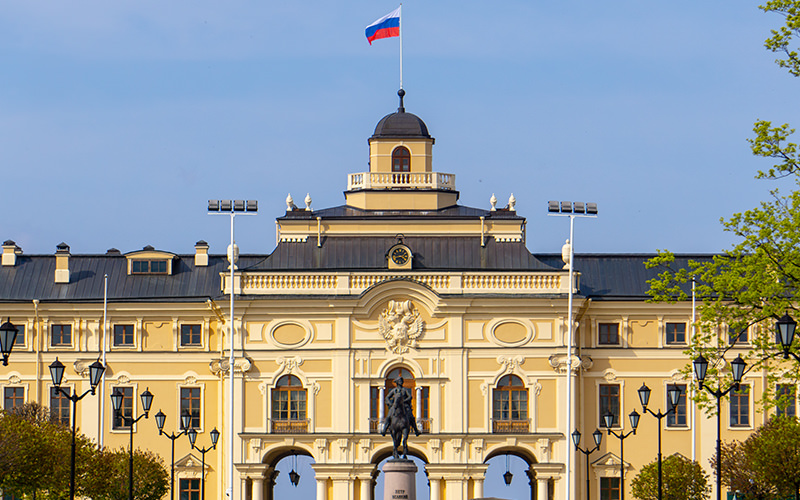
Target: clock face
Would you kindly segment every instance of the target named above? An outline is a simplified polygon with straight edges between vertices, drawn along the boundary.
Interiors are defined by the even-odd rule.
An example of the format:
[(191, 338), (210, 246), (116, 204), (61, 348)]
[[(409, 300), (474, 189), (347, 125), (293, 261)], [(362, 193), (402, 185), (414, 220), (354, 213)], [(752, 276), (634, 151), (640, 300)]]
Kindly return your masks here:
[(399, 247), (392, 250), (391, 254), (391, 258), (394, 263), (398, 265), (402, 265), (408, 262), (410, 256), (408, 251), (405, 248)]

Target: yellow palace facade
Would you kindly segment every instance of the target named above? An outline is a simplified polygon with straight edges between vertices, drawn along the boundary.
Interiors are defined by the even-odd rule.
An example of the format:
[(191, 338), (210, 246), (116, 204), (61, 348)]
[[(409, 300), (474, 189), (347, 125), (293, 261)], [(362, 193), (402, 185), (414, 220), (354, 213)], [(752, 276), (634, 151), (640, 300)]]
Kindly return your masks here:
[[(567, 358), (569, 272), (556, 241), (553, 254), (533, 255), (526, 248), (526, 219), (516, 213), (513, 196), (499, 207), (494, 196), (484, 209), (459, 205), (454, 174), (433, 170), (433, 139), (421, 118), (405, 111), (402, 96), (399, 109), (380, 120), (369, 142), (370, 171), (348, 174), (343, 206), (315, 210), (287, 198), (287, 210), (276, 222), (276, 248), (270, 253), (240, 255), (231, 280), (229, 259), (198, 241), (194, 254), (180, 255), (150, 247), (125, 253), (113, 249), (98, 255), (72, 255), (67, 244), (59, 244), (54, 255), (28, 255), (11, 240), (4, 242), (0, 270), (0, 313), (22, 330), (7, 367), (0, 367), (0, 384), (6, 409), (30, 401), (49, 406), (64, 422), (70, 422), (70, 405), (53, 390), (48, 367), (57, 357), (66, 367), (63, 387), (81, 393), (88, 388), (88, 364), (103, 358), (107, 367), (99, 397), (86, 397), (76, 408), (79, 431), (111, 447), (126, 446), (129, 429), (111, 415), (110, 392), (122, 389), (128, 415), (141, 415), (139, 396), (147, 387), (155, 396), (151, 415), (160, 409), (167, 417), (165, 432), (179, 431), (181, 412), (190, 412), (200, 446), (210, 446), (210, 430), (222, 432), (218, 448), (206, 455), (206, 468), (184, 440), (176, 444), (176, 489), (190, 495), (204, 479), (208, 498), (225, 498), (230, 464), (234, 463), (233, 497), (239, 499), (272, 500), (278, 461), (295, 454), (311, 457), (317, 500), (368, 500), (381, 497), (374, 487), (381, 461), (391, 455), (391, 440), (378, 432), (384, 415), (383, 398), (397, 374), (405, 377), (421, 436), (409, 438), (410, 452), (424, 463), (432, 500), (457, 500), (503, 495), (485, 490), (487, 463), (494, 458), (512, 454), (526, 461), (531, 500), (565, 499), (568, 481), (572, 498), (585, 498), (587, 477), (592, 498), (620, 498), (620, 465), (625, 471), (625, 498), (634, 475), (656, 457), (657, 420), (643, 414), (636, 436), (625, 440), (624, 463), (620, 463), (620, 441), (605, 433), (600, 450), (591, 456), (588, 471), (582, 454), (567, 453), (573, 429), (581, 430), (584, 447), (606, 411), (615, 414), (615, 431), (630, 431), (627, 414), (642, 410), (636, 391), (645, 382), (652, 390), (651, 409), (666, 409), (667, 386), (691, 387), (678, 371), (689, 362), (683, 352), (691, 334), (691, 304), (646, 304), (646, 282), (654, 273), (644, 268), (645, 255), (576, 255), (574, 296), (575, 338), (572, 364)], [(706, 466), (714, 452), (716, 420), (696, 411), (683, 396), (677, 414), (663, 421), (664, 456), (679, 453)], [(723, 407), (723, 439), (743, 439), (765, 419), (753, 404), (765, 387), (761, 374), (749, 374), (743, 391)], [(158, 452), (170, 464), (170, 441), (159, 436), (152, 418), (135, 424), (135, 445)], [(235, 292), (233, 394), (228, 380), (230, 291)], [(228, 411), (233, 397), (233, 458), (229, 454)], [(567, 422), (568, 391), (572, 399), (572, 422)]]

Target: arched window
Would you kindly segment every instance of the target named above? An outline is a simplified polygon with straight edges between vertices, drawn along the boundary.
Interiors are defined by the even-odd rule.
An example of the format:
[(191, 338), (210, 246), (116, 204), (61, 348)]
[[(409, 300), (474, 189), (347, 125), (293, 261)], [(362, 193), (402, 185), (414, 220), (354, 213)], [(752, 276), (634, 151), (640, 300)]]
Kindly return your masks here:
[(307, 433), (308, 422), (307, 417), (307, 392), (299, 378), (292, 375), (284, 375), (277, 381), (276, 386), (272, 390), (272, 433)]
[(514, 375), (505, 375), (499, 381), (493, 392), (493, 433), (527, 433), (529, 429), (528, 408), (528, 391), (520, 378)]
[(410, 170), (411, 155), (408, 149), (402, 146), (401, 146), (394, 149), (392, 153), (392, 172), (409, 172)]
[[(385, 414), (385, 405), (381, 412), (381, 405), (386, 403), (381, 399), (395, 387), (394, 380), (401, 376), (404, 380), (403, 387), (409, 391), (412, 397), (411, 405), (420, 433), (430, 432), (429, 404), (429, 386), (419, 386), (419, 391), (414, 375), (406, 368), (398, 367), (389, 371), (382, 386), (374, 386), (370, 388), (370, 432), (380, 432), (381, 419)], [(385, 390), (381, 396), (381, 388)]]

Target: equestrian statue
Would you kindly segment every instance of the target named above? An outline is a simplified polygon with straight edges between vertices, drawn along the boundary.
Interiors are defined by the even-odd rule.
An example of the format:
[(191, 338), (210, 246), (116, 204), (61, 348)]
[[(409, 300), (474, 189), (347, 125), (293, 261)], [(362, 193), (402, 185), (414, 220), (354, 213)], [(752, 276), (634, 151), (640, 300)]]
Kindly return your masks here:
[(394, 459), (400, 459), (400, 448), (402, 444), (402, 455), (404, 459), (407, 459), (408, 450), (407, 441), (410, 429), (413, 430), (418, 437), (420, 433), (416, 424), (411, 405), (412, 397), (410, 391), (403, 387), (404, 380), (401, 376), (394, 380), (395, 386), (387, 395), (385, 399), (386, 404), (389, 408), (386, 416), (381, 434), (385, 436), (388, 431), (393, 439), (393, 455)]

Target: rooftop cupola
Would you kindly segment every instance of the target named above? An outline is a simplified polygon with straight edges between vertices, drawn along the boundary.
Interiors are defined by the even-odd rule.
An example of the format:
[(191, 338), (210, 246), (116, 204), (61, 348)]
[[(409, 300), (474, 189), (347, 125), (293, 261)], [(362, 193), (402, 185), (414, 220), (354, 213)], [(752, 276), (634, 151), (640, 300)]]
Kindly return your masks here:
[(397, 111), (383, 117), (378, 123), (373, 134), (368, 140), (370, 152), (369, 172), (349, 174), (345, 201), (348, 206), (368, 210), (436, 210), (456, 205), (459, 193), (455, 190), (455, 175), (434, 172), (432, 166), (432, 150), (435, 140), (429, 133), (427, 126), (421, 118), (405, 111), (404, 102), (405, 91), (401, 88), (398, 92), (400, 102)]

